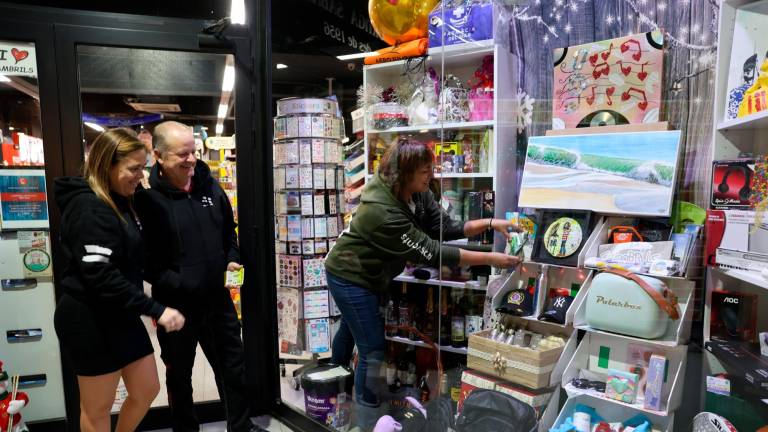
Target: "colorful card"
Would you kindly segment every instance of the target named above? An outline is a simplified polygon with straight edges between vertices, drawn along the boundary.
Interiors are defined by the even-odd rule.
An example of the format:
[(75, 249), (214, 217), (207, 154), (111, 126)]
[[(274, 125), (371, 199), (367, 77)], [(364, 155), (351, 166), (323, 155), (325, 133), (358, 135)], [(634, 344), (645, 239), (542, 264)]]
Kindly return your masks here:
[(658, 123), (662, 99), (663, 57), (664, 35), (660, 30), (564, 48), (556, 48), (554, 54), (553, 129), (561, 129), (621, 124)]
[(313, 218), (302, 218), (302, 239), (310, 239), (314, 237), (314, 229)]
[(638, 376), (637, 374), (611, 369), (606, 382), (606, 388), (605, 395), (609, 398), (630, 404), (634, 403), (637, 395), (638, 381)]
[(301, 208), (300, 195), (298, 191), (289, 191), (285, 193), (286, 201), (286, 207), (289, 213), (293, 213), (300, 212)]
[(299, 164), (299, 145), (297, 140), (290, 140), (285, 142), (284, 142), (283, 146), (285, 146), (284, 153), (285, 151), (285, 164)]
[(327, 226), (327, 222), (325, 217), (315, 217), (314, 220), (314, 233), (316, 238), (324, 237), (328, 237)]
[(319, 240), (315, 240), (314, 243), (314, 254), (326, 254), (328, 251), (328, 244), (326, 240), (325, 239), (321, 239)]
[(310, 239), (308, 240), (306, 239), (302, 241), (302, 253), (305, 255), (313, 255), (315, 254), (314, 241)]
[(326, 174), (325, 187), (327, 189), (336, 189), (336, 169), (334, 168), (326, 168), (326, 171), (325, 176)]
[(296, 287), (302, 287), (301, 264), (301, 257), (289, 255), (278, 255), (278, 265), (279, 269), (278, 280), (281, 286)]
[(330, 351), (330, 339), (329, 320), (326, 318), (311, 320), (306, 321), (307, 345), (307, 350), (313, 353), (322, 353)]
[(331, 216), (327, 218), (327, 229), (328, 237), (338, 237), (339, 233), (338, 228), (338, 221), (337, 216)]
[(312, 128), (311, 117), (306, 116), (302, 116), (297, 118), (298, 126), (297, 135), (300, 137), (312, 137)]
[(300, 242), (302, 238), (302, 219), (300, 215), (287, 215), (287, 240), (290, 242)]
[(337, 204), (338, 198), (338, 194), (335, 192), (331, 192), (328, 194), (329, 210), (329, 214), (337, 214), (338, 212)]
[(304, 279), (304, 287), (307, 288), (325, 286), (327, 285), (324, 263), (324, 259), (307, 259), (303, 261)]
[(288, 241), (288, 229), (287, 216), (277, 216), (278, 226), (278, 239), (281, 241)]
[(303, 291), (303, 301), (304, 319), (328, 318), (330, 311), (329, 298), (329, 294), (328, 290), (323, 289), (321, 290)]
[(292, 344), (297, 344), (300, 303), (300, 294), (299, 290), (285, 287), (277, 287), (277, 299), (278, 333), (278, 339), (287, 341)]
[(303, 136), (299, 133), (300, 131), (299, 119), (295, 117), (286, 117), (286, 133), (288, 137), (296, 137)]

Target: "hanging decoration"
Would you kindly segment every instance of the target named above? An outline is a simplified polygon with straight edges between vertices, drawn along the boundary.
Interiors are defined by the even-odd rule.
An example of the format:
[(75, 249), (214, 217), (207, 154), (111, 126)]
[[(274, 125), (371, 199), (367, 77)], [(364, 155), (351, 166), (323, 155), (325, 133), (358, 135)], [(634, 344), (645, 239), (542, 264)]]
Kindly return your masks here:
[(516, 94), (518, 107), (517, 116), (517, 123), (518, 133), (522, 133), (526, 127), (532, 124), (533, 106), (536, 100), (520, 89), (518, 89), (517, 96)]

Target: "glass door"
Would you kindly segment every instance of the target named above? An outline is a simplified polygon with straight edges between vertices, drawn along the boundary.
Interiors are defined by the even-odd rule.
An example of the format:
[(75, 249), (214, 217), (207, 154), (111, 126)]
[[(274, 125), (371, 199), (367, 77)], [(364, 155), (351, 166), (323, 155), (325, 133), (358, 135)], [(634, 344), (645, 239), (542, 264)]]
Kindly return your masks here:
[[(57, 221), (56, 209), (49, 209), (51, 179), (61, 174), (60, 147), (56, 109), (55, 79), (52, 68), (46, 65), (52, 55), (52, 40), (36, 40), (30, 34), (51, 31), (43, 26), (29, 24), (25, 30), (20, 29), (21, 23), (0, 23), (0, 104), (0, 134), (2, 162), (0, 166), (0, 393), (6, 383), (8, 393), (16, 392), (16, 400), (29, 401), (21, 412), (25, 423), (62, 419), (65, 415), (62, 367), (58, 341), (53, 324), (53, 313), (56, 303), (51, 239), (55, 237)], [(14, 33), (13, 40), (3, 37), (9, 33)]]

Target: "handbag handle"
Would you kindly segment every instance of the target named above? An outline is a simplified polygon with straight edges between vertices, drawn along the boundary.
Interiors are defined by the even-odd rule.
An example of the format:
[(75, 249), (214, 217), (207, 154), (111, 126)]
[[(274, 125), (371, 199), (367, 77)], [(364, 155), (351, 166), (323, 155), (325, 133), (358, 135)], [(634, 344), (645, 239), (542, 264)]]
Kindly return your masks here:
[(665, 288), (663, 295), (657, 291), (644, 280), (630, 271), (612, 268), (604, 270), (605, 273), (610, 273), (632, 281), (639, 285), (657, 304), (672, 320), (676, 320), (680, 318), (678, 307), (678, 301), (676, 296), (672, 291), (667, 288)]

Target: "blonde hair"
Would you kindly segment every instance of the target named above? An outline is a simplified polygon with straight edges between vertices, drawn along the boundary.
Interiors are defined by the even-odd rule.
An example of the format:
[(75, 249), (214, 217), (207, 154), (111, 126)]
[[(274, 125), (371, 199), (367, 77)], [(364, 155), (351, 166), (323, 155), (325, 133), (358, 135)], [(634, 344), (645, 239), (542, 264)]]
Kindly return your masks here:
[(83, 176), (96, 195), (112, 209), (123, 222), (125, 221), (110, 194), (110, 172), (112, 167), (131, 153), (138, 150), (146, 151), (146, 148), (133, 130), (126, 128), (114, 128), (101, 133), (91, 144), (88, 156), (84, 166)]

